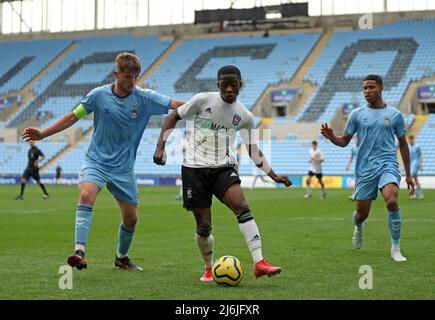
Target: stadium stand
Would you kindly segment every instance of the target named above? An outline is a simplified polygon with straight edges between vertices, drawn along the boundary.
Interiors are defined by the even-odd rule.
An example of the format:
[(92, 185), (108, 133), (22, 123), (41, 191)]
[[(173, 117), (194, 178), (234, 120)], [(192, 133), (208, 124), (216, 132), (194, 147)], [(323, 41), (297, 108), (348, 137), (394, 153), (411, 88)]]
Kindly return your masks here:
[[(305, 75), (304, 81), (313, 83), (317, 88), (294, 118), (275, 118), (274, 123), (330, 122), (344, 103), (365, 104), (360, 81), (368, 73), (382, 74), (385, 82), (384, 99), (390, 105), (398, 107), (411, 81), (418, 81), (435, 73), (435, 39), (431, 32), (435, 27), (435, 19), (419, 20), (402, 20), (364, 31), (336, 31)], [(20, 89), (72, 42), (78, 44), (60, 62), (48, 70), (32, 87), (35, 97), (10, 119), (0, 126), (9, 128), (18, 127), (30, 118), (40, 118), (40, 127), (46, 127), (71, 110), (88, 91), (101, 84), (111, 82), (114, 56), (121, 51), (134, 51), (143, 63), (142, 72), (146, 71), (171, 45), (171, 40), (161, 40), (155, 36), (138, 36), (124, 35), (39, 41), (25, 41), (13, 43), (0, 43), (0, 48), (32, 47), (26, 54), (18, 54), (6, 64), (0, 62), (0, 90), (3, 94)], [(322, 34), (316, 32), (273, 34), (268, 37), (231, 35), (183, 39), (175, 49), (144, 81), (145, 86), (179, 99), (188, 99), (200, 91), (216, 91), (216, 71), (222, 64), (235, 64), (241, 69), (244, 85), (239, 98), (248, 108), (253, 108), (261, 95), (268, 86), (291, 80), (316, 44)], [(165, 167), (154, 166), (152, 156), (164, 117), (153, 117), (142, 138), (138, 151), (135, 170), (137, 174), (180, 176), (181, 153), (179, 149), (182, 130), (173, 134), (167, 145), (168, 161)], [(305, 175), (308, 168), (308, 153), (312, 140), (300, 140), (295, 132), (288, 132), (279, 139), (275, 132), (271, 132), (270, 145), (259, 144), (270, 151), (270, 161), (277, 172), (290, 175)], [(91, 138), (89, 134), (76, 145), (68, 149), (66, 143), (41, 143), (41, 148), (47, 156), (45, 163), (53, 159), (63, 150), (62, 156), (45, 168), (45, 174), (54, 174), (56, 162), (61, 163), (64, 174), (76, 175), (79, 171)], [(348, 172), (344, 169), (350, 155), (350, 146), (343, 148), (335, 147), (316, 134), (320, 149), (324, 152), (326, 160), (323, 166), (325, 175), (350, 175), (353, 171), (354, 162)], [(26, 144), (8, 144), (0, 143), (0, 174), (20, 174), (25, 164)], [(425, 161), (425, 174), (435, 175), (435, 154), (429, 145), (435, 132), (435, 117), (431, 114), (416, 138), (422, 148)], [(242, 155), (241, 175), (253, 175), (254, 168), (247, 155)], [(92, 129), (92, 118), (80, 120), (77, 124), (85, 134)], [(415, 114), (405, 114), (406, 126), (411, 127), (415, 118)], [(261, 117), (255, 117), (255, 126), (261, 126)]]
[[(21, 142), (23, 143), (0, 143), (0, 171), (2, 175), (21, 175), (26, 167), (27, 163), (27, 153), (30, 147), (27, 143)], [(45, 158), (43, 162), (41, 162), (41, 166), (44, 166), (50, 159), (54, 157), (60, 152), (67, 146), (65, 143), (52, 143), (42, 142), (37, 144), (37, 145), (45, 155)]]
[(403, 20), (370, 30), (348, 31), (335, 32), (327, 46), (321, 53), (304, 79), (318, 85), (318, 89), (309, 99), (295, 120), (299, 122), (325, 122), (330, 121), (338, 109), (345, 103), (355, 102), (361, 105), (365, 104), (361, 88), (361, 80), (367, 73), (377, 73), (384, 77), (385, 87), (383, 94), (384, 100), (390, 105), (398, 107), (410, 81), (419, 81), (422, 77), (433, 75), (435, 71), (434, 63), (435, 55), (434, 49), (435, 41), (431, 31), (435, 26), (435, 19), (426, 19), (422, 20)]
[[(57, 108), (57, 106), (49, 106), (54, 102), (51, 98), (69, 99), (67, 97), (73, 97), (69, 110), (73, 109), (78, 103), (80, 98), (94, 88), (103, 84), (109, 83), (113, 81), (112, 71), (114, 59), (119, 52), (126, 51), (133, 52), (138, 55), (142, 63), (142, 71), (148, 69), (152, 64), (165, 50), (170, 45), (170, 41), (161, 41), (157, 36), (144, 36), (136, 37), (129, 35), (123, 35), (121, 36), (106, 36), (86, 38), (79, 39), (75, 38), (69, 40), (79, 42), (79, 45), (74, 48), (72, 52), (65, 57), (62, 62), (47, 72), (40, 80), (36, 82), (32, 89), (37, 95), (29, 104), (24, 107), (11, 119), (7, 122), (6, 127), (16, 127), (30, 117), (36, 116), (44, 104), (44, 108)], [(58, 40), (53, 40), (49, 46), (54, 46)]]
[(252, 108), (257, 100), (268, 85), (274, 84), (291, 79), (319, 38), (320, 33), (309, 33), (305, 34), (294, 34), (272, 35), (266, 38), (259, 36), (244, 37), (238, 36), (226, 37), (197, 38), (184, 41), (155, 71), (146, 81), (146, 85), (159, 91), (183, 99), (188, 99), (198, 92), (211, 91), (217, 91), (216, 82), (216, 72), (219, 67), (226, 64), (233, 64), (238, 66), (241, 71), (244, 82), (239, 98), (248, 108)]
[(20, 89), (36, 75), (68, 46), (71, 40), (65, 39), (60, 40), (40, 40), (8, 42), (0, 42), (0, 51), (2, 54), (2, 59), (0, 59), (0, 95), (6, 95), (12, 92)]
[(435, 114), (430, 114), (425, 124), (421, 130), (415, 142), (420, 146), (422, 152), (423, 158), (423, 175), (435, 175), (435, 150), (433, 146), (433, 140), (435, 136)]

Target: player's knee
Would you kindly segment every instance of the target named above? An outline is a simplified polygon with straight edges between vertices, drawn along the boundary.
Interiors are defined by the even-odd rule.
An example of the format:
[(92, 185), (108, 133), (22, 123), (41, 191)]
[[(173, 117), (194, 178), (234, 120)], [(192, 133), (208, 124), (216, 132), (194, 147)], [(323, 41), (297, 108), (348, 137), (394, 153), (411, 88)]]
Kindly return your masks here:
[(129, 228), (134, 228), (136, 226), (137, 222), (137, 216), (138, 215), (134, 214), (132, 215), (131, 215), (124, 217), (123, 222), (123, 224)]
[(368, 216), (369, 212), (370, 211), (364, 210), (358, 210), (357, 208), (356, 212), (356, 216), (358, 220), (366, 220)]
[(26, 184), (27, 182), (27, 180), (22, 178), (21, 179), (21, 184)]
[(392, 199), (388, 199), (386, 202), (386, 206), (389, 211), (397, 211), (398, 207), (398, 204), (397, 199), (393, 198)]
[(92, 192), (91, 192), (87, 190), (82, 190), (80, 193), (80, 203), (85, 204), (94, 204), (95, 198)]

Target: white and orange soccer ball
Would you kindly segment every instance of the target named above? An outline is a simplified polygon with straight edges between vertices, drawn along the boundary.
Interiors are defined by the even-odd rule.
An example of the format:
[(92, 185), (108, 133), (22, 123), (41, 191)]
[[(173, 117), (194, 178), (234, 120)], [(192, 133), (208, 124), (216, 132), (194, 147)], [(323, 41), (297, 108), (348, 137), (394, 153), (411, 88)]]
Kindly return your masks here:
[(216, 260), (212, 268), (212, 274), (213, 278), (216, 283), (231, 286), (237, 286), (242, 280), (244, 275), (244, 271), (240, 260), (232, 256), (227, 255), (223, 256)]

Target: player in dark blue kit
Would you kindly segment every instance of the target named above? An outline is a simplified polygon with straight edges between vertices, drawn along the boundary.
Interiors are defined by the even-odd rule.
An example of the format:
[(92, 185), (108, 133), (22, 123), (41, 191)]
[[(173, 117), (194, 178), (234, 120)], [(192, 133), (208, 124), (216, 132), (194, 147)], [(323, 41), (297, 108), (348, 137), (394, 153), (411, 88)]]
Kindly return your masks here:
[(141, 70), (141, 65), (138, 57), (130, 53), (121, 53), (116, 57), (114, 75), (116, 82), (96, 88), (86, 95), (75, 109), (66, 115), (51, 126), (41, 131), (34, 128), (25, 128), (22, 135), (23, 139), (40, 140), (63, 130), (71, 126), (80, 119), (94, 112), (94, 130), (89, 148), (88, 148), (83, 166), (79, 174), (79, 189), (80, 195), (76, 213), (75, 234), (75, 251), (68, 259), (68, 264), (80, 270), (88, 267), (85, 258), (85, 248), (92, 222), (92, 208), (100, 191), (106, 186), (118, 202), (121, 214), (122, 221), (119, 227), (117, 251), (114, 263), (118, 267), (129, 270), (143, 270), (128, 258), (128, 253), (132, 240), (137, 220), (137, 214), (138, 192), (134, 172), (134, 167), (137, 150), (143, 133), (151, 116), (165, 114), (171, 109), (175, 109), (182, 105), (185, 101), (175, 100), (150, 90), (145, 90), (135, 85)]
[(16, 200), (24, 200), (24, 192), (25, 186), (30, 178), (31, 176), (35, 182), (39, 185), (43, 192), (43, 199), (48, 199), (48, 194), (44, 185), (40, 182), (39, 167), (39, 163), (43, 161), (45, 157), (41, 150), (35, 146), (35, 142), (31, 140), (29, 142), (30, 148), (28, 151), (28, 164), (22, 176), (21, 181), (21, 185), (20, 194), (15, 197)]
[(414, 192), (414, 185), (410, 169), (410, 154), (405, 135), (405, 127), (403, 115), (398, 109), (388, 106), (382, 100), (383, 81), (379, 75), (369, 75), (363, 80), (364, 96), (368, 103), (367, 106), (356, 109), (349, 116), (343, 135), (336, 136), (326, 123), (322, 125), (321, 133), (335, 145), (345, 147), (350, 141), (355, 133), (359, 136), (359, 150), (355, 168), (356, 182), (354, 194), (356, 209), (353, 214), (354, 225), (353, 244), (357, 249), (361, 248), (363, 241), (363, 223), (368, 217), (372, 201), (377, 198), (378, 190), (382, 193), (388, 213), (388, 223), (392, 245), (391, 250), (391, 258), (395, 261), (404, 261), (408, 260), (401, 254), (400, 245), (402, 220), (398, 201), (399, 187), (401, 178), (397, 158), (395, 136), (397, 137), (406, 175), (406, 182), (411, 196)]

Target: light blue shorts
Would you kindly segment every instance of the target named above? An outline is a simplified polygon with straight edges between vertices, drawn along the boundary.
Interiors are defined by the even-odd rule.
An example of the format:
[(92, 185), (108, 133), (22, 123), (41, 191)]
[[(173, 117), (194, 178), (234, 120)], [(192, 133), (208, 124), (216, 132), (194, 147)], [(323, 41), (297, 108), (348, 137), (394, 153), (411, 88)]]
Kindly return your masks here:
[(416, 177), (414, 176), (418, 176), (418, 171), (419, 165), (418, 161), (414, 161), (416, 162), (411, 162), (411, 167), (410, 165), (411, 172), (411, 176)]
[(366, 200), (371, 199), (376, 200), (378, 194), (378, 190), (380, 190), (386, 185), (390, 183), (395, 183), (399, 188), (400, 184), (401, 177), (399, 172), (395, 170), (385, 170), (387, 171), (380, 172), (376, 175), (368, 177), (356, 177), (354, 196), (354, 200)]
[(106, 186), (116, 200), (124, 201), (129, 203), (136, 204), (138, 203), (138, 192), (134, 172), (120, 173), (116, 173), (110, 172), (94, 164), (85, 163), (80, 171), (78, 179), (78, 184), (85, 182), (91, 182), (96, 184), (101, 191)]

